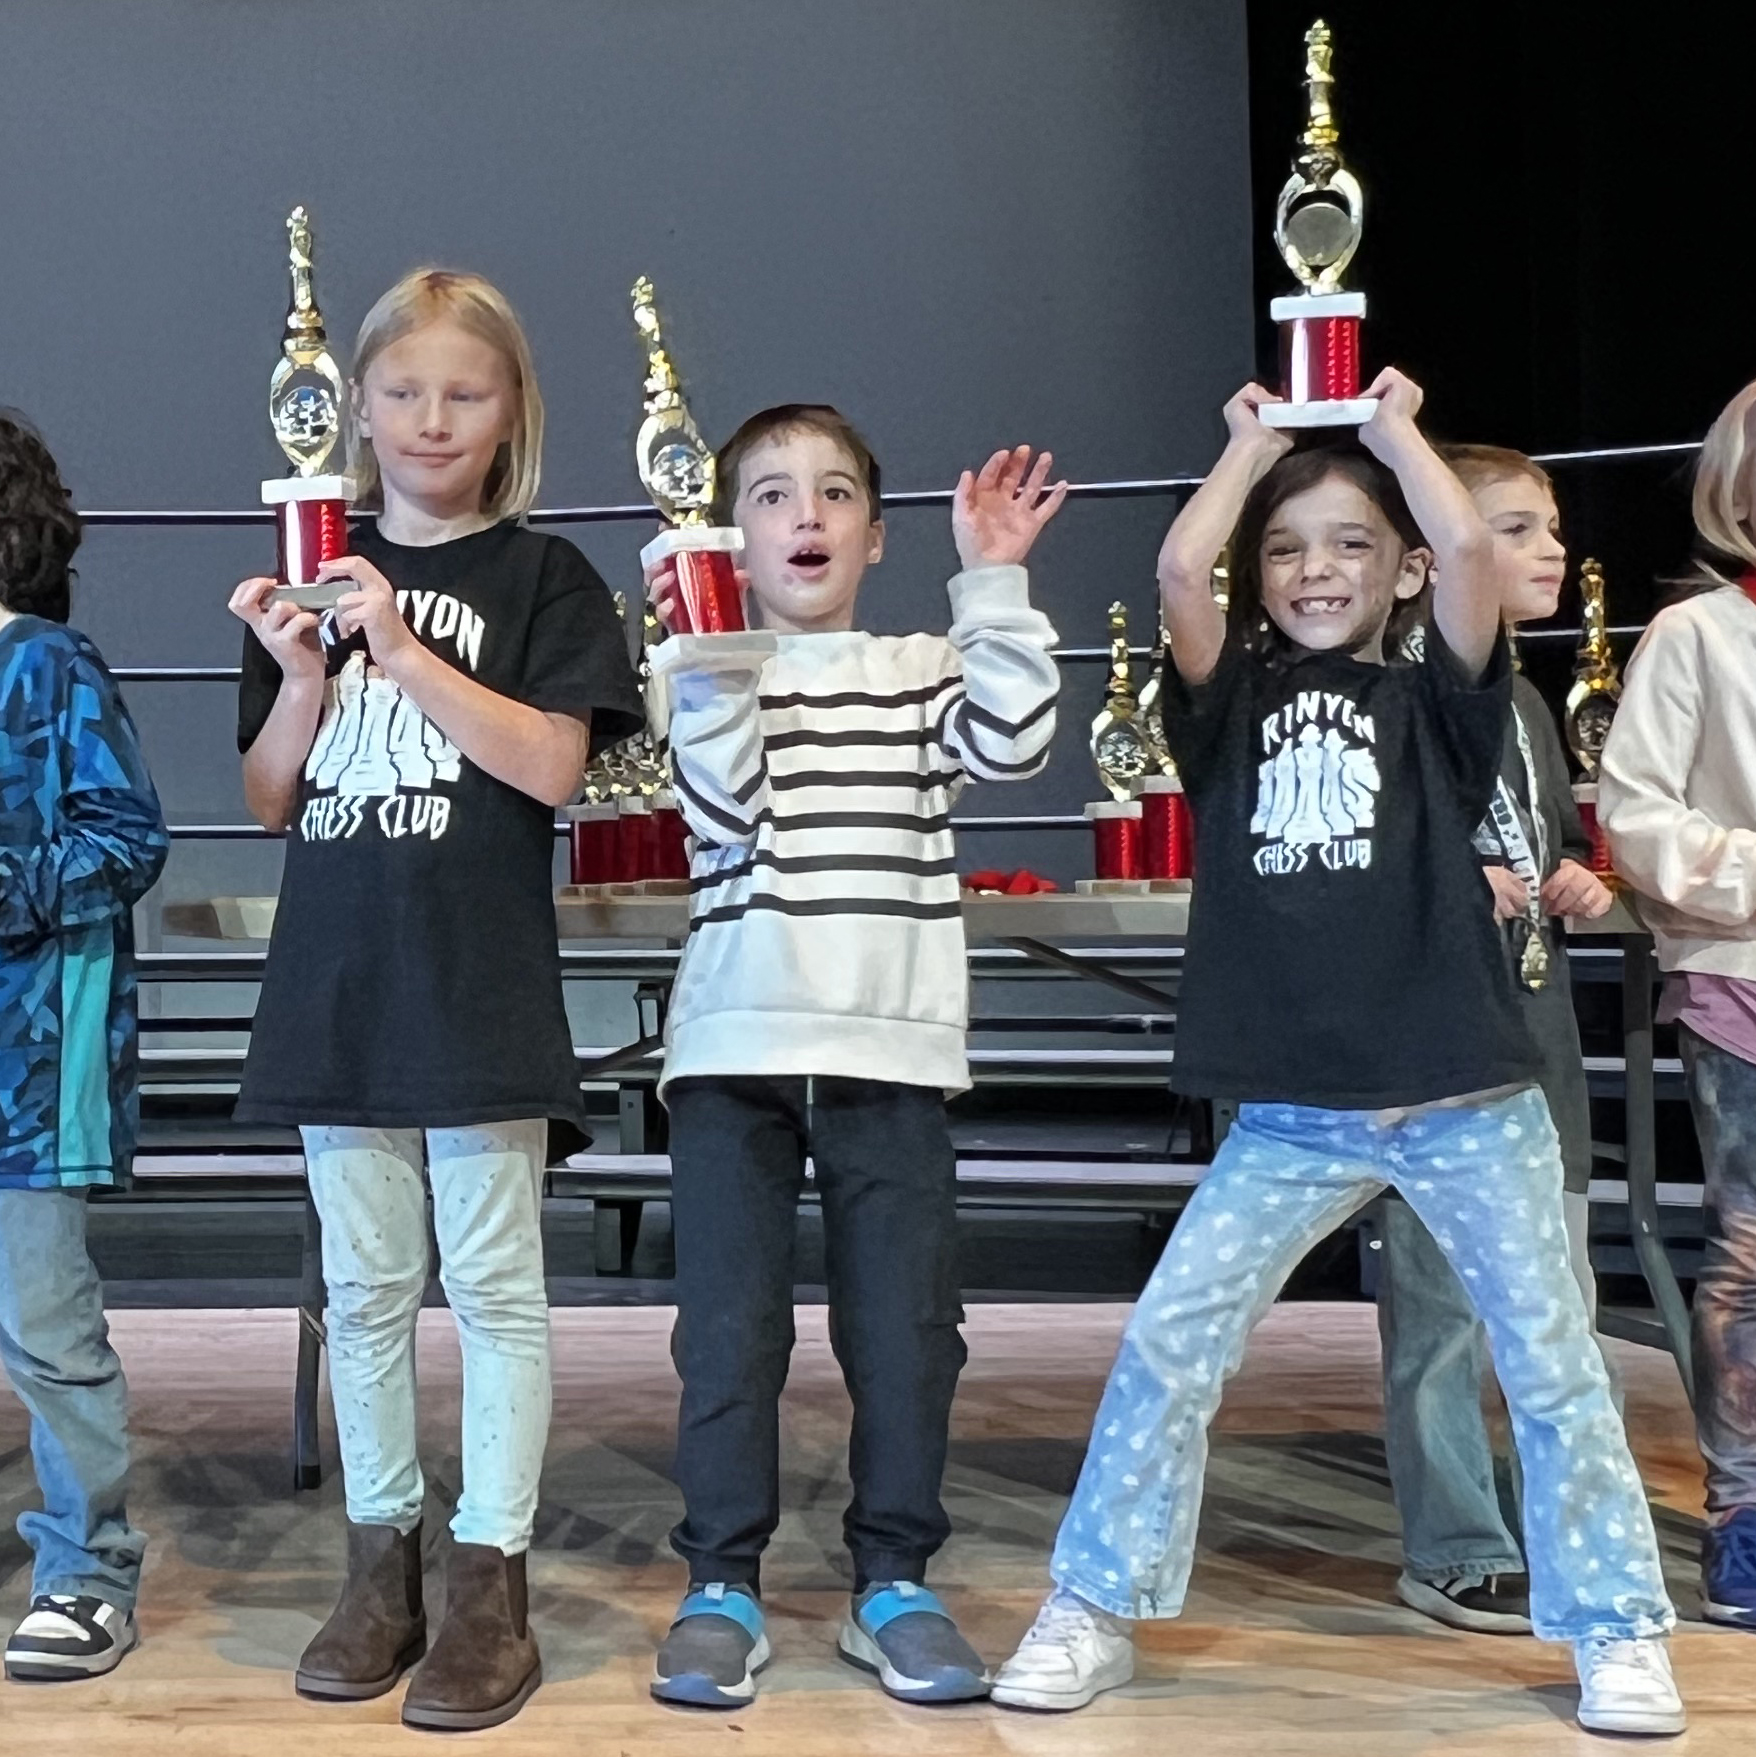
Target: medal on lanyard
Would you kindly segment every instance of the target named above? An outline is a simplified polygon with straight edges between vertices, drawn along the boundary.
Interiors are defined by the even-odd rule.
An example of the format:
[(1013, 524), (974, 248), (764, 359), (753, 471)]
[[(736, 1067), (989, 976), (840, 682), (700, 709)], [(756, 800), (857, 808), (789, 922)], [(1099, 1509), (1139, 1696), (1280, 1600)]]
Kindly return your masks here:
[(1540, 888), (1547, 855), (1545, 831), (1540, 808), (1534, 758), (1523, 722), (1514, 708), (1514, 727), (1526, 774), (1532, 821), (1539, 847), (1534, 855), (1504, 781), (1498, 781), (1489, 807), (1499, 839), (1513, 870), (1526, 885), (1528, 902), (1524, 919), (1525, 939), (1519, 960), (1519, 977), (1524, 986), (1534, 992), (1546, 986), (1553, 962), (1542, 932)]

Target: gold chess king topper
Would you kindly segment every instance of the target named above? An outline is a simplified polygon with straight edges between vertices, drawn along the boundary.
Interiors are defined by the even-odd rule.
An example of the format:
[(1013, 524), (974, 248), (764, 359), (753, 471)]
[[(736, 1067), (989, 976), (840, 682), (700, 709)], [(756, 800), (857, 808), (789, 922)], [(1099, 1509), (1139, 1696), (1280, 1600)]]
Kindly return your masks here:
[(1341, 289), (1341, 276), (1358, 249), (1363, 229), (1364, 199), (1360, 184), (1342, 160), (1333, 106), (1332, 32), (1319, 18), (1306, 33), (1307, 122), (1299, 137), (1301, 150), (1277, 201), (1274, 235), (1279, 252), (1305, 291), (1271, 301), (1271, 316), (1281, 327), (1282, 403), (1265, 406), (1260, 416), (1267, 425), (1289, 428), (1362, 424), (1371, 417), (1377, 403), (1360, 397), (1360, 327), (1367, 307), (1363, 295)]
[(1132, 664), (1125, 606), (1117, 601), (1109, 609), (1111, 669), (1103, 707), (1092, 723), (1090, 749), (1104, 787), (1118, 801), (1132, 799), (1135, 783), (1156, 769), (1148, 732), (1142, 721), (1138, 699), (1132, 680)]
[(635, 442), (637, 472), (653, 503), (670, 527), (641, 550), (642, 565), (649, 569), (666, 560), (675, 567), (678, 585), (677, 624), (673, 632), (687, 635), (737, 632), (744, 629), (741, 591), (733, 558), (743, 550), (742, 533), (734, 527), (714, 527), (710, 518), (715, 491), (715, 460), (684, 401), (680, 382), (663, 339), (652, 281), (643, 275), (630, 290), (634, 320), (648, 356), (643, 389), (645, 416)]

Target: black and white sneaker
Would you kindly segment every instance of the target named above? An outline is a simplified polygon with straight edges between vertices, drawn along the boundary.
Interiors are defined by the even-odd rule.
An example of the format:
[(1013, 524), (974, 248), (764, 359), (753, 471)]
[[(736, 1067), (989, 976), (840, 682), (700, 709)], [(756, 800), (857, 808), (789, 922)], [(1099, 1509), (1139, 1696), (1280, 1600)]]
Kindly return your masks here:
[(1407, 1606), (1452, 1627), (1478, 1633), (1531, 1634), (1528, 1579), (1525, 1575), (1477, 1577), (1464, 1576), (1436, 1582), (1423, 1581), (1405, 1572), (1400, 1577), (1395, 1588), (1399, 1597)]
[(36, 1596), (29, 1611), (8, 1640), (4, 1655), (5, 1678), (17, 1682), (55, 1682), (94, 1678), (112, 1671), (138, 1642), (138, 1628), (133, 1614), (96, 1597), (51, 1594)]

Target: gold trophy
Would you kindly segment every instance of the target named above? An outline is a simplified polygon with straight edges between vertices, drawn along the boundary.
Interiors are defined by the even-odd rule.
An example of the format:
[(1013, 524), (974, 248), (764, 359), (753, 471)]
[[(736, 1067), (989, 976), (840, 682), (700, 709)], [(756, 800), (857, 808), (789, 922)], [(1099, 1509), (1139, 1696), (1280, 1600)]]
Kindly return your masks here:
[(1109, 609), (1111, 670), (1103, 708), (1092, 723), (1090, 748), (1103, 785), (1115, 800), (1126, 801), (1133, 797), (1134, 784), (1156, 767), (1134, 686), (1125, 606), (1117, 601)]
[(1358, 249), (1363, 227), (1363, 191), (1339, 154), (1339, 134), (1332, 108), (1332, 37), (1328, 25), (1318, 19), (1305, 35), (1308, 120), (1299, 137), (1301, 152), (1277, 202), (1274, 236), (1283, 258), (1305, 291), (1271, 301), (1271, 316), (1281, 327), (1282, 403), (1268, 405), (1259, 412), (1265, 425), (1288, 428), (1359, 425), (1372, 417), (1376, 400), (1360, 397), (1359, 331), (1367, 306), (1362, 294), (1341, 291), (1341, 275)]
[(354, 486), (345, 475), (322, 473), (342, 434), (345, 387), (343, 376), (330, 352), (323, 318), (316, 302), (313, 283), (313, 241), (307, 210), (296, 205), (287, 218), (291, 296), (280, 357), (270, 381), (269, 412), (274, 435), (289, 460), (292, 474), (262, 483), (261, 500), (276, 509), (278, 598), (313, 609), (330, 608), (351, 583), (345, 580), (317, 582), (321, 565), (348, 552), (347, 510), (354, 497)]
[(1605, 578), (1600, 563), (1588, 557), (1580, 568), (1583, 609), (1582, 641), (1577, 653), (1574, 683), (1566, 698), (1565, 723), (1568, 745), (1587, 777), (1596, 780), (1601, 753), (1622, 692), (1618, 666), (1614, 660), (1608, 636)]
[(742, 631), (746, 625), (734, 558), (743, 548), (742, 533), (733, 527), (716, 527), (709, 522), (715, 490), (715, 461), (684, 401), (678, 376), (664, 346), (651, 280), (642, 276), (631, 290), (634, 321), (647, 350), (647, 374), (644, 385), (646, 415), (636, 439), (636, 462), (640, 480), (670, 527), (641, 550), (641, 562), (646, 569), (663, 560), (673, 561), (679, 586), (677, 635), (700, 635)]

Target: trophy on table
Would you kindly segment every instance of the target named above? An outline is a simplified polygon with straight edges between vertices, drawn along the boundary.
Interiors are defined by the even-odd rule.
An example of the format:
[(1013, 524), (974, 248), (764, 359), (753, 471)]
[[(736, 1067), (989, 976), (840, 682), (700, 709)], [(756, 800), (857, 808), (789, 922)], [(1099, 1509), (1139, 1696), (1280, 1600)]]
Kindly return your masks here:
[(1165, 739), (1161, 698), (1163, 673), (1168, 647), (1168, 634), (1161, 600), (1158, 612), (1158, 633), (1148, 659), (1149, 676), (1137, 696), (1137, 714), (1144, 733), (1153, 771), (1164, 772), (1174, 770)]
[(683, 399), (680, 382), (663, 342), (652, 282), (643, 275), (631, 291), (634, 320), (647, 349), (647, 374), (644, 385), (646, 415), (636, 439), (636, 462), (640, 480), (670, 527), (641, 549), (641, 562), (647, 569), (663, 559), (674, 562), (679, 588), (677, 635), (699, 635), (743, 631), (745, 623), (734, 558), (743, 548), (742, 532), (710, 523), (715, 487), (715, 461)]
[(1305, 291), (1273, 299), (1270, 310), (1281, 331), (1282, 403), (1266, 405), (1259, 413), (1265, 425), (1284, 428), (1360, 425), (1372, 417), (1376, 400), (1360, 397), (1359, 331), (1367, 307), (1363, 294), (1341, 291), (1341, 276), (1359, 246), (1363, 222), (1363, 191), (1340, 157), (1338, 130), (1331, 105), (1332, 36), (1328, 26), (1318, 19), (1305, 35), (1308, 118), (1300, 137), (1301, 151), (1277, 201), (1274, 237), (1282, 256)]
[(1588, 557), (1580, 567), (1583, 608), (1582, 642), (1577, 652), (1574, 682), (1566, 698), (1564, 720), (1567, 743), (1587, 778), (1572, 789), (1592, 845), (1591, 870), (1613, 887), (1618, 884), (1606, 838), (1597, 820), (1597, 782), (1602, 751), (1622, 692), (1619, 671), (1609, 643), (1604, 572), (1598, 561)]
[(302, 205), (294, 207), (287, 219), (291, 297), (280, 356), (270, 381), (269, 410), (272, 429), (291, 466), (291, 474), (262, 483), (261, 500), (275, 509), (279, 590), (273, 596), (312, 609), (331, 608), (352, 583), (344, 579), (318, 583), (321, 564), (348, 553), (347, 510), (354, 497), (353, 483), (344, 475), (323, 473), (341, 436), (346, 382), (329, 349), (323, 317), (316, 303), (313, 281), (313, 241), (308, 213)]

